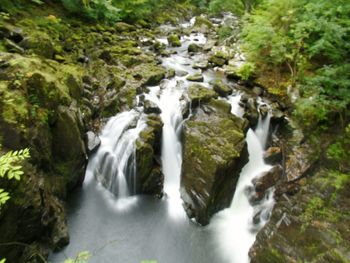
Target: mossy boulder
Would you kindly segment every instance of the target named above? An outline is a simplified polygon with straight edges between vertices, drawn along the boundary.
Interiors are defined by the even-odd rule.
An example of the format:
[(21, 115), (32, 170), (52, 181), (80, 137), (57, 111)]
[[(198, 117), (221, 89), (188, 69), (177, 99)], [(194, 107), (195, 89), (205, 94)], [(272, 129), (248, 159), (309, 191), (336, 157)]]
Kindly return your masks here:
[(209, 33), (214, 27), (213, 25), (205, 16), (201, 15), (202, 16), (197, 16), (194, 25), (194, 29), (205, 34)]
[(188, 121), (184, 123), (183, 138), (183, 158), (181, 180), (181, 195), (185, 205), (187, 214), (191, 217), (195, 218), (197, 222), (203, 225), (208, 224), (212, 215), (220, 210), (229, 206), (231, 202), (235, 189), (236, 184), (241, 170), (247, 161), (247, 148), (245, 140), (246, 122), (230, 113), (230, 105), (223, 101), (215, 100), (211, 100), (196, 110)]
[(181, 46), (181, 42), (179, 37), (175, 34), (170, 34), (172, 35), (169, 35), (167, 39), (168, 39), (169, 45), (173, 47), (179, 47)]
[(217, 80), (213, 82), (212, 81), (213, 88), (220, 96), (225, 97), (232, 93), (232, 90), (228, 85), (224, 84), (221, 80)]
[(21, 41), (20, 46), (25, 49), (29, 50), (34, 53), (38, 55), (52, 60), (56, 51), (55, 45), (52, 39), (46, 32), (42, 31), (32, 31), (29, 36), (25, 38)]
[(188, 47), (188, 52), (192, 53), (196, 53), (196, 52), (200, 51), (201, 47), (198, 45), (194, 43), (191, 43)]
[(217, 52), (216, 52), (209, 57), (209, 62), (213, 64), (214, 66), (218, 66), (221, 67), (228, 63), (229, 60), (229, 56), (225, 52), (219, 51)]
[(208, 102), (210, 99), (219, 97), (218, 96), (217, 93), (213, 90), (199, 84), (192, 84), (188, 89), (188, 94), (190, 101), (191, 99), (192, 107), (196, 107), (202, 103)]
[(59, 106), (57, 110), (57, 118), (51, 129), (52, 131), (52, 153), (54, 161), (54, 165), (56, 172), (65, 178), (68, 188), (72, 189), (83, 182), (87, 160), (87, 155), (84, 142), (84, 139), (81, 132), (82, 125), (79, 115), (79, 110), (72, 105), (71, 107)]
[(139, 137), (136, 142), (136, 161), (137, 181), (136, 192), (142, 194), (149, 194), (161, 197), (163, 193), (163, 186), (164, 176), (161, 171), (160, 165), (157, 161), (160, 157), (160, 148), (162, 133), (162, 127), (163, 125), (159, 116), (155, 115), (149, 115), (147, 122), (147, 127), (141, 132)]
[(159, 84), (161, 80), (165, 78), (166, 74), (166, 70), (161, 66), (157, 65), (153, 63), (148, 63), (150, 64), (142, 64), (136, 67), (135, 67), (133, 71), (135, 72), (134, 76), (136, 79), (141, 81), (141, 85), (144, 86), (154, 86)]
[(194, 27), (200, 27), (205, 26), (211, 29), (212, 28), (215, 26), (204, 16), (197, 16), (195, 19)]
[(28, 262), (26, 256), (32, 256), (36, 254), (38, 250), (48, 251), (48, 247), (57, 250), (68, 244), (69, 240), (68, 229), (64, 207), (61, 201), (55, 196), (58, 192), (62, 192), (62, 182), (59, 178), (52, 175), (50, 176), (39, 171), (31, 164), (25, 163), (23, 167), (25, 172), (21, 177), (21, 181), (11, 180), (2, 180), (0, 184), (11, 192), (11, 199), (2, 207), (0, 221), (0, 243), (6, 243), (16, 241), (20, 241), (29, 245), (25, 250), (23, 246), (0, 246), (0, 252), (1, 256), (6, 257), (8, 262)]
[(198, 82), (203, 82), (204, 80), (204, 78), (202, 74), (201, 73), (197, 73), (193, 75), (189, 75), (186, 79), (189, 81)]

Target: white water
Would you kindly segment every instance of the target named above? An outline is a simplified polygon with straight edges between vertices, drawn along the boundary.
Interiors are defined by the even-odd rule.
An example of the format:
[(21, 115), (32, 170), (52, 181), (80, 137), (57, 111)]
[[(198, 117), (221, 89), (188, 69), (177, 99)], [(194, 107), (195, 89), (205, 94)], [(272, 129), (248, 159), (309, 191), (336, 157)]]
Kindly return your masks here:
[[(263, 162), (263, 153), (268, 133), (269, 117), (264, 120), (260, 119), (256, 131), (249, 130), (247, 136), (248, 149), (250, 157), (247, 165), (243, 168), (231, 206), (216, 215), (209, 227), (215, 239), (215, 245), (224, 262), (237, 263), (244, 263), (249, 262), (248, 252), (255, 239), (257, 232), (265, 223), (274, 203), (271, 190), (263, 202), (253, 207), (248, 201), (247, 188), (252, 186), (251, 180), (271, 168)], [(157, 86), (149, 88), (150, 92), (145, 94), (145, 98), (157, 104), (161, 111), (161, 118), (164, 123), (162, 137), (162, 169), (165, 176), (164, 189), (166, 195), (163, 201), (166, 203), (168, 216), (176, 220), (167, 225), (165, 221), (157, 225), (157, 230), (151, 233), (153, 240), (158, 246), (154, 247), (149, 244), (141, 243), (153, 249), (162, 250), (159, 246), (170, 243), (174, 244), (171, 250), (175, 255), (165, 262), (181, 262), (182, 257), (174, 252), (186, 250), (177, 248), (179, 242), (184, 242), (189, 240), (174, 240), (163, 238), (180, 226), (184, 229), (192, 229), (189, 238), (196, 236), (194, 230), (188, 226), (188, 221), (184, 212), (180, 195), (180, 179), (182, 160), (182, 148), (180, 137), (183, 122), (182, 113), (186, 103), (186, 92), (190, 83), (186, 80), (186, 76), (177, 76)], [(130, 203), (136, 199), (128, 197), (133, 192), (135, 169), (133, 162), (133, 155), (135, 151), (135, 144), (140, 132), (147, 126), (140, 112), (133, 110), (121, 113), (109, 120), (101, 134), (101, 145), (99, 149), (89, 161), (86, 176), (85, 187), (92, 183), (93, 174), (106, 188), (111, 190), (118, 199), (99, 185), (102, 195), (112, 206), (117, 208), (116, 220), (121, 219), (120, 208), (130, 207)], [(207, 41), (203, 34), (192, 34), (181, 39), (182, 44), (180, 48), (167, 48), (178, 52), (162, 60), (164, 67), (186, 72), (193, 74), (202, 72), (191, 67), (194, 63), (203, 59), (201, 54), (190, 56), (187, 51), (187, 47), (191, 43), (203, 44)], [(231, 113), (241, 117), (245, 111), (238, 105), (242, 95), (238, 94), (230, 96), (226, 99), (231, 105)], [(201, 85), (210, 86), (209, 81), (217, 77), (213, 71), (208, 70), (203, 73), (204, 81)], [(193, 262), (222, 262), (210, 259), (210, 254), (196, 257), (192, 256)], [(260, 222), (257, 226), (252, 223), (254, 215), (260, 211)], [(143, 235), (135, 232), (130, 227), (125, 230), (129, 238), (134, 235)], [(148, 222), (148, 216), (142, 217), (151, 227), (151, 223), (160, 218), (156, 217)], [(167, 45), (168, 41), (164, 38), (160, 38), (161, 42)], [(154, 212), (146, 209), (141, 213), (146, 214)], [(136, 216), (130, 216), (126, 221), (134, 220)], [(109, 261), (97, 261), (100, 262), (116, 262), (114, 258)], [(142, 245), (137, 241), (132, 247)], [(121, 226), (122, 231), (127, 223)], [(146, 225), (141, 228), (145, 232)], [(209, 249), (203, 254), (210, 253)], [(129, 253), (134, 253), (130, 249)]]
[[(95, 176), (97, 180), (120, 200), (119, 204), (128, 197), (133, 194), (135, 194), (136, 178), (136, 169), (134, 157), (135, 155), (135, 143), (141, 131), (146, 127), (146, 123), (139, 112), (132, 110), (131, 111), (123, 112), (110, 119), (103, 129), (100, 136), (101, 140), (101, 144), (98, 150), (89, 161), (86, 173), (86, 180), (90, 180)], [(131, 126), (136, 125), (135, 128)]]
[[(250, 248), (253, 244), (257, 233), (265, 224), (272, 209), (274, 204), (273, 191), (269, 191), (265, 199), (259, 204), (253, 207), (249, 202), (249, 189), (253, 188), (252, 180), (271, 168), (271, 166), (265, 164), (263, 159), (264, 149), (268, 134), (270, 119), (269, 114), (264, 120), (260, 118), (258, 125), (255, 131), (249, 130), (246, 138), (248, 146), (249, 157), (249, 161), (242, 170), (231, 205), (228, 209), (223, 210), (214, 216), (210, 228), (213, 232), (215, 236), (215, 243), (217, 246), (218, 252), (222, 255), (224, 262), (237, 263), (246, 263), (250, 262), (248, 254)], [(259, 225), (254, 225), (253, 218), (260, 211)], [(232, 105), (232, 108), (236, 108), (236, 105)]]
[[(150, 92), (145, 94), (145, 98), (155, 103), (161, 110), (161, 118), (163, 123), (161, 161), (162, 159), (162, 170), (165, 177), (164, 188), (168, 203), (168, 211), (171, 218), (177, 219), (186, 217), (182, 204), (182, 200), (180, 194), (180, 180), (182, 160), (182, 147), (180, 139), (183, 121), (183, 110), (186, 106), (186, 91), (190, 82), (186, 80), (186, 76), (176, 76), (173, 78), (165, 81), (162, 86), (150, 87)], [(194, 60), (188, 56), (187, 49), (190, 43), (204, 44), (207, 41), (203, 34), (193, 34), (181, 38), (182, 47), (172, 49), (178, 53), (163, 59), (163, 66), (166, 68), (171, 68), (177, 71), (185, 71), (191, 74), (202, 72), (192, 68)]]

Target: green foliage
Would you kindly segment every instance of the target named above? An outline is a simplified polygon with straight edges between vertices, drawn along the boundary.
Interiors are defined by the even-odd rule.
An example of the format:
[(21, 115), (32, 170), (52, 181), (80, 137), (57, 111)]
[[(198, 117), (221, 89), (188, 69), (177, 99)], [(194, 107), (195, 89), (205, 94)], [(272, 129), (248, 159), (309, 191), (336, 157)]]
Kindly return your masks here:
[(258, 6), (261, 2), (261, 0), (214, 0), (210, 1), (209, 6), (208, 8), (211, 13), (216, 15), (225, 12), (229, 11), (230, 12), (237, 15), (242, 15), (246, 12), (250, 12), (254, 7)]
[(337, 162), (340, 171), (349, 172), (350, 172), (350, 162), (349, 158), (350, 154), (350, 125), (349, 123), (347, 127), (346, 127), (344, 135), (337, 139), (334, 143), (330, 145), (327, 152), (327, 156), (331, 159)]
[(246, 62), (236, 69), (235, 72), (242, 80), (247, 80), (251, 77), (255, 70), (255, 65), (253, 63), (247, 62)]
[[(19, 163), (25, 159), (30, 157), (29, 150), (28, 148), (25, 149), (17, 151), (10, 151), (0, 157), (0, 177), (4, 178), (5, 177), (8, 179), (13, 179), (20, 180), (20, 176), (23, 174), (22, 167)], [(9, 194), (2, 189), (0, 187), (0, 208), (10, 198)]]
[(1, 261), (0, 259), (0, 263), (5, 263), (6, 261), (6, 259), (2, 259)]
[(4, 191), (3, 189), (0, 189), (0, 207), (6, 203), (8, 199), (9, 200), (10, 198), (9, 193)]
[(313, 131), (317, 127), (329, 126), (331, 122), (337, 119), (343, 120), (347, 117), (347, 108), (350, 103), (350, 23), (348, 15), (350, 11), (350, 1), (342, 0), (331, 1), (325, 0), (266, 0), (253, 14), (246, 17), (242, 34), (244, 42), (242, 46), (249, 61), (254, 62), (262, 75), (266, 75), (266, 72), (274, 72), (273, 76), (277, 80), (289, 75), (289, 85), (293, 87), (298, 86), (301, 97), (296, 106), (295, 115), (305, 129)]
[(110, 0), (61, 0), (65, 8), (70, 12), (84, 16), (92, 20), (101, 21), (112, 23), (120, 20), (121, 18), (120, 12), (121, 10), (114, 6)]
[(21, 161), (25, 159), (30, 157), (29, 150), (28, 148), (25, 149), (17, 151), (10, 151), (8, 152), (4, 155), (0, 157), (0, 177), (5, 177), (5, 176), (9, 179), (15, 178), (16, 180), (20, 180), (20, 176), (23, 174), (22, 167), (19, 163)]
[(83, 251), (81, 252), (77, 255), (75, 259), (71, 259), (71, 258), (65, 260), (64, 263), (87, 263), (90, 257), (91, 257), (91, 253), (90, 255), (89, 251)]

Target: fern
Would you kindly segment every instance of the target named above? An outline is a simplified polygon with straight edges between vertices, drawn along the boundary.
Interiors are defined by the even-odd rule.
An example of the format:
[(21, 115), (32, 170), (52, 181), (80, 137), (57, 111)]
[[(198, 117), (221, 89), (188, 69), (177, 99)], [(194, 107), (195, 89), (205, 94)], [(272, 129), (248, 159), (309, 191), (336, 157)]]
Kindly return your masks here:
[(0, 157), (0, 177), (5, 177), (5, 176), (9, 179), (13, 179), (20, 180), (20, 176), (23, 174), (22, 167), (22, 166), (18, 164), (21, 161), (25, 159), (30, 157), (29, 149), (27, 148), (22, 150), (16, 151), (10, 151), (8, 152), (4, 155)]

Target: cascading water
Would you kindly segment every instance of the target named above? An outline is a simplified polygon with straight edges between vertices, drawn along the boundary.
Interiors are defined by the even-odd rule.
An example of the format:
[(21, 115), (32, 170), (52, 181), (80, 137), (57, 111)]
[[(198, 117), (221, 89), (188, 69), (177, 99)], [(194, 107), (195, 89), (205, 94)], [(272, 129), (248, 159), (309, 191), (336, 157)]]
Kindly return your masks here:
[[(218, 248), (218, 253), (222, 255), (224, 262), (237, 263), (249, 263), (249, 258), (248, 253), (255, 240), (256, 235), (260, 229), (264, 226), (268, 219), (274, 204), (273, 191), (271, 190), (267, 193), (266, 198), (256, 205), (252, 206), (249, 201), (250, 194), (249, 189), (253, 188), (252, 182), (254, 178), (258, 178), (262, 173), (270, 170), (271, 166), (266, 164), (263, 159), (264, 149), (268, 136), (270, 121), (270, 113), (264, 119), (260, 116), (258, 124), (255, 130), (249, 129), (246, 138), (249, 155), (249, 161), (242, 170), (238, 181), (233, 199), (230, 207), (220, 212), (214, 216), (210, 228), (213, 232), (215, 236), (215, 242)], [(231, 98), (232, 107), (236, 112), (240, 112), (239, 106), (237, 106), (237, 100)], [(259, 215), (259, 224), (254, 224), (253, 219), (255, 215)]]
[[(242, 171), (231, 206), (214, 217), (209, 227), (212, 231), (194, 225), (187, 218), (182, 206), (180, 195), (180, 179), (182, 160), (182, 147), (180, 137), (183, 121), (183, 113), (187, 103), (186, 95), (190, 82), (186, 80), (186, 74), (177, 74), (173, 78), (165, 80), (160, 86), (148, 87), (150, 93), (144, 94), (145, 99), (154, 102), (161, 110), (160, 116), (163, 123), (161, 158), (163, 171), (165, 178), (164, 184), (165, 198), (158, 200), (144, 196), (139, 196), (132, 209), (123, 209), (121, 214), (120, 201), (130, 200), (127, 196), (134, 193), (135, 179), (135, 166), (133, 162), (135, 154), (135, 144), (140, 132), (147, 126), (141, 108), (121, 113), (109, 120), (101, 134), (101, 146), (89, 161), (83, 191), (77, 195), (71, 205), (71, 214), (69, 218), (71, 237), (71, 245), (67, 247), (63, 253), (56, 256), (54, 262), (61, 262), (66, 254), (74, 255), (79, 251), (87, 250), (94, 252), (97, 244), (107, 245), (89, 261), (110, 263), (123, 262), (140, 262), (147, 259), (170, 263), (181, 262), (199, 262), (203, 263), (222, 262), (222, 257), (228, 262), (249, 262), (248, 251), (254, 241), (257, 231), (262, 227), (273, 204), (272, 191), (270, 191), (266, 199), (253, 207), (248, 201), (247, 188), (252, 186), (251, 180), (271, 167), (263, 163), (263, 150), (267, 137), (270, 117), (260, 118), (256, 131), (248, 130), (247, 139), (250, 160)], [(189, 74), (202, 73), (204, 78), (202, 85), (210, 87), (209, 81), (223, 77), (217, 71), (208, 69), (203, 72), (191, 66), (208, 58), (201, 53), (189, 54), (187, 50), (190, 43), (206, 44), (206, 37), (199, 32), (181, 38), (182, 47), (166, 47), (173, 53), (168, 57), (162, 58), (162, 64), (165, 68)], [(243, 117), (244, 110), (239, 106), (241, 94), (237, 93), (226, 98), (232, 106), (231, 113)], [(216, 236), (218, 253), (212, 253), (212, 234)], [(253, 217), (258, 213), (260, 217), (259, 225), (253, 223)], [(194, 18), (190, 23), (182, 24), (185, 28), (193, 26)], [(168, 44), (167, 38), (159, 38), (160, 43)], [(94, 176), (104, 187), (95, 185)], [(106, 199), (111, 205), (106, 207)], [(169, 216), (177, 220), (168, 220)]]
[(121, 113), (116, 116), (111, 118), (105, 126), (101, 134), (101, 144), (97, 152), (92, 157), (87, 168), (87, 177), (94, 175), (99, 182), (117, 197), (122, 198), (135, 194), (135, 181), (136, 175), (135, 160), (135, 143), (141, 131), (146, 127), (146, 123), (139, 112), (133, 110)]

